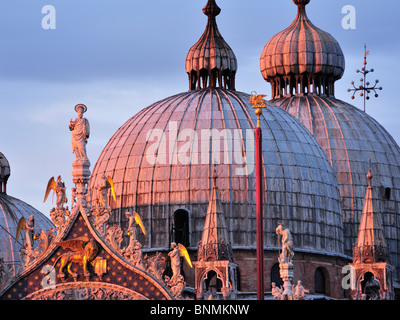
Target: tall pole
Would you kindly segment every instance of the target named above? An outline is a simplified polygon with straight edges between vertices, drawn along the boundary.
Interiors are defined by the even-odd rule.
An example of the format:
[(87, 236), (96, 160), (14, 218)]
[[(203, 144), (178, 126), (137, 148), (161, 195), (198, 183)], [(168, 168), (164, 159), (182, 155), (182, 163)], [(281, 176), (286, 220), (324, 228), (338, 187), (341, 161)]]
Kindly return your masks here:
[(264, 257), (263, 226), (263, 189), (262, 184), (263, 180), (262, 161), (262, 131), (260, 125), (260, 117), (263, 112), (262, 109), (266, 107), (265, 103), (262, 99), (266, 95), (258, 95), (253, 92), (250, 102), (255, 109), (255, 113), (257, 116), (257, 126), (255, 130), (256, 158), (256, 220), (257, 228), (256, 232), (257, 244), (257, 300), (264, 300)]

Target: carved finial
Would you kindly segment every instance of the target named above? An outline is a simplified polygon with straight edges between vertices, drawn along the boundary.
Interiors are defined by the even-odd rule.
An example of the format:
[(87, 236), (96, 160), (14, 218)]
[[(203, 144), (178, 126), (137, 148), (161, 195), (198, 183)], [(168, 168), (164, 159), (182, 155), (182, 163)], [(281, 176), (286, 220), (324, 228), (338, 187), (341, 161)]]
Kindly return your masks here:
[(372, 185), (372, 179), (373, 175), (372, 177), (371, 166), (372, 162), (370, 158), (369, 161), (369, 170), (366, 176), (369, 181), (369, 187), (373, 186)]
[(303, 6), (303, 7), (307, 5), (310, 1), (311, 0), (293, 0), (294, 3), (298, 6)]
[(209, 18), (214, 17), (215, 17), (220, 14), (221, 10), (216, 3), (215, 0), (209, 0), (207, 4), (203, 9), (203, 13), (209, 17)]
[(189, 78), (189, 90), (197, 90), (207, 88), (222, 88), (231, 90), (235, 90), (235, 77), (237, 69), (237, 60), (232, 50), (223, 38), (217, 27), (216, 17), (221, 11), (214, 0), (209, 0), (203, 9), (203, 13), (208, 16), (208, 20), (206, 28), (203, 34), (196, 44), (192, 46), (187, 55), (185, 68)]

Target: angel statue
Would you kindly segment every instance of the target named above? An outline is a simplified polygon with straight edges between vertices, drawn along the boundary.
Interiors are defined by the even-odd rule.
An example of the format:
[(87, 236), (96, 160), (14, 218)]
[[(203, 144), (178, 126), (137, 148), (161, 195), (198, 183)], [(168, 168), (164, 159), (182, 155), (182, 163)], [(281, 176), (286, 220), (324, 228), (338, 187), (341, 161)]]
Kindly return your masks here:
[(148, 235), (147, 234), (142, 221), (138, 213), (134, 212), (133, 213), (127, 212), (125, 214), (128, 219), (129, 224), (128, 225), (127, 233), (130, 238), (130, 242), (133, 242), (131, 241), (136, 240), (137, 233), (136, 228), (138, 226), (140, 227), (144, 235)]
[(181, 275), (181, 262), (179, 258), (184, 257), (186, 261), (191, 268), (193, 268), (190, 257), (187, 250), (183, 245), (179, 243), (178, 245), (174, 242), (172, 242), (171, 245), (172, 249), (168, 254), (171, 260), (171, 267), (173, 274), (172, 278), (176, 277)]
[(83, 118), (83, 113), (87, 112), (87, 108), (84, 104), (79, 104), (75, 106), (75, 110), (78, 114), (78, 118), (70, 121), (69, 129), (72, 131), (72, 136), (71, 140), (72, 146), (72, 150), (75, 155), (75, 160), (81, 162), (85, 162), (89, 161), (87, 156), (86, 149), (87, 140), (90, 134), (90, 126), (88, 120), (85, 118)]
[(282, 252), (280, 253), (279, 260), (280, 263), (291, 263), (292, 261), (292, 257), (294, 256), (293, 247), (293, 239), (290, 230), (283, 225), (282, 223), (278, 223), (278, 227), (276, 229), (276, 234), (281, 235), (282, 237)]
[(103, 174), (103, 179), (101, 179), (99, 184), (97, 188), (99, 192), (99, 204), (101, 207), (108, 208), (108, 189), (111, 189), (111, 191), (114, 201), (116, 201), (116, 197), (114, 185), (112, 178)]
[(19, 221), (17, 226), (17, 230), (15, 240), (15, 242), (17, 242), (22, 231), (22, 230), (26, 230), (26, 236), (25, 241), (26, 249), (30, 250), (33, 248), (35, 236), (34, 227), (34, 217), (35, 216), (31, 215), (28, 220), (28, 222), (26, 222), (25, 218), (21, 217)]
[(56, 195), (56, 209), (64, 209), (63, 205), (65, 204), (63, 203), (67, 203), (66, 192), (66, 188), (64, 182), (63, 183), (61, 179), (62, 179), (60, 175), (57, 177), (57, 181), (54, 180), (54, 177), (50, 178), (49, 182), (48, 182), (45, 194), (44, 201), (43, 201), (44, 203), (47, 199), (49, 194), (53, 189), (53, 199), (54, 197), (54, 192)]

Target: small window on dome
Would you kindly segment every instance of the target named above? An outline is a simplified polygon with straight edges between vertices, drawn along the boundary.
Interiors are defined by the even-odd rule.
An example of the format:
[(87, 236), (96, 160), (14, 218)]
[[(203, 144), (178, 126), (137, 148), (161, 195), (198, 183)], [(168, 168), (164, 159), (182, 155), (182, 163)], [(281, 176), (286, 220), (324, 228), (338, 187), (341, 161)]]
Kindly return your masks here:
[(390, 187), (386, 187), (385, 190), (385, 191), (384, 195), (386, 200), (390, 200), (391, 198), (391, 189)]
[(174, 212), (174, 229), (175, 233), (174, 236), (174, 240), (176, 243), (180, 243), (184, 245), (185, 247), (189, 247), (190, 245), (189, 232), (189, 213), (187, 210), (183, 209), (179, 209)]

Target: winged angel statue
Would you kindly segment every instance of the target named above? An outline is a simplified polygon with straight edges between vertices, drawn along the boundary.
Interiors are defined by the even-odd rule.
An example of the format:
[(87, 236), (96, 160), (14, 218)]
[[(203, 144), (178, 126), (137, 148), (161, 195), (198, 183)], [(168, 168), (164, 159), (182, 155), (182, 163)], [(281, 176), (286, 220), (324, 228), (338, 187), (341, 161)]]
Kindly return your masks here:
[(54, 194), (56, 194), (56, 208), (59, 209), (64, 209), (63, 206), (68, 201), (66, 197), (66, 191), (65, 183), (61, 181), (61, 177), (60, 174), (57, 178), (57, 181), (55, 181), (54, 177), (50, 178), (50, 179), (47, 185), (44, 200), (45, 203), (51, 191), (52, 189), (53, 191), (53, 197), (54, 199)]

